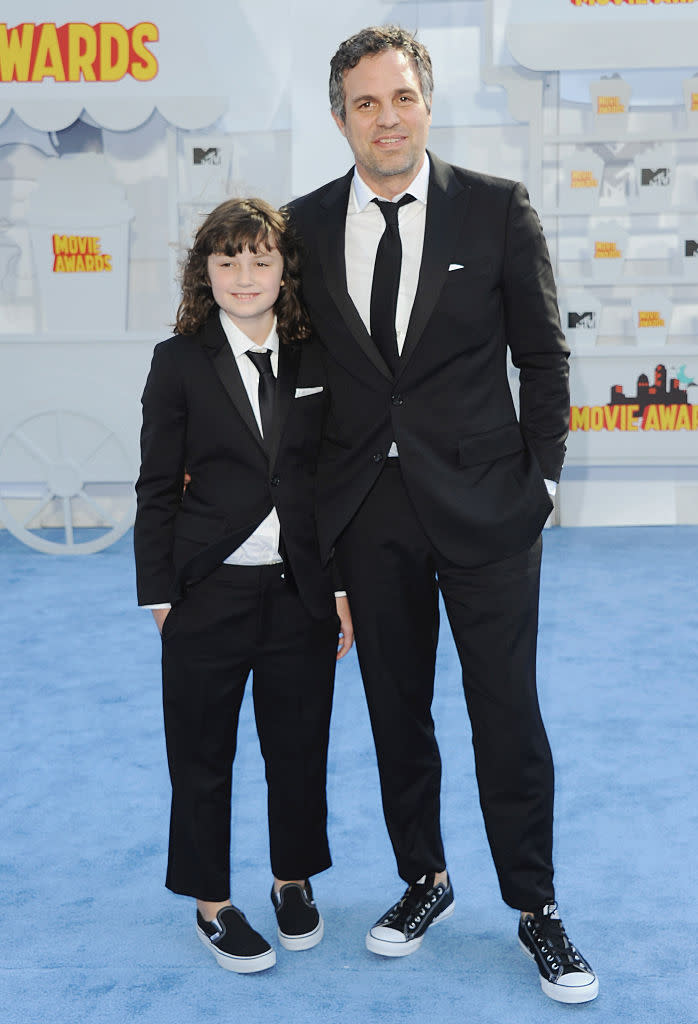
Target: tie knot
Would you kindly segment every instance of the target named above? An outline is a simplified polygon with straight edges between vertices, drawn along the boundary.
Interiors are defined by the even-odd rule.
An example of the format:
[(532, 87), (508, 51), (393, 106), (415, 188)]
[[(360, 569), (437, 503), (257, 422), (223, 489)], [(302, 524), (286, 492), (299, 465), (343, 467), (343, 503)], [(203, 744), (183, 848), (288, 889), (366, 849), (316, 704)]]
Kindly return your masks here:
[(247, 350), (246, 354), (258, 371), (260, 375), (268, 373), (273, 373), (271, 363), (271, 352), (268, 350), (257, 351)]
[(379, 208), (388, 226), (397, 227), (398, 223), (398, 214), (399, 208), (415, 201), (415, 197), (407, 193), (396, 202), (381, 200), (375, 198), (372, 200)]

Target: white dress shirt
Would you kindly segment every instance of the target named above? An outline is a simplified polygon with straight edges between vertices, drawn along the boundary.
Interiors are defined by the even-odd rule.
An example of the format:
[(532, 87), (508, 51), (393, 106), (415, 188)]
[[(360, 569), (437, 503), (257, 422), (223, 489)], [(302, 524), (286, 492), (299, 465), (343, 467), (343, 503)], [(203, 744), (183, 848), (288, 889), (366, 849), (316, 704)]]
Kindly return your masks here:
[[(372, 200), (385, 198), (372, 191), (355, 169), (347, 210), (345, 242), (345, 261), (348, 293), (370, 334), (370, 301), (376, 252), (385, 227), (385, 220), (380, 210)], [(402, 248), (401, 272), (396, 312), (396, 333), (398, 353), (402, 352), (417, 289), (422, 259), (430, 167), (428, 154), (420, 170), (407, 188), (391, 200), (396, 203), (408, 192), (416, 201), (398, 209), (398, 219)], [(556, 482), (546, 480), (546, 486), (551, 496), (555, 494)], [(393, 457), (399, 454), (394, 440), (387, 455)]]
[[(376, 252), (386, 225), (383, 215), (373, 199), (386, 199), (372, 191), (355, 169), (347, 210), (345, 244), (345, 255), (348, 293), (370, 334), (370, 301)], [(421, 264), (426, 218), (426, 208), (430, 166), (427, 155), (419, 172), (407, 188), (391, 201), (396, 202), (408, 191), (416, 201), (398, 209), (398, 219), (402, 248), (402, 261), (396, 313), (396, 332), (398, 352), (402, 350), (417, 289)]]
[[(259, 374), (253, 363), (246, 355), (247, 351), (258, 352), (267, 350), (271, 352), (271, 364), (274, 377), (278, 376), (278, 359), (279, 343), (275, 319), (271, 330), (263, 345), (259, 346), (253, 343), (233, 322), (223, 310), (219, 310), (220, 320), (234, 354), (239, 371), (261, 434), (262, 427), (258, 396)], [(237, 565), (252, 565), (273, 564), (282, 561), (279, 553), (280, 525), (276, 510), (274, 507), (269, 514), (243, 543), (225, 559), (225, 563)]]
[[(366, 184), (355, 169), (347, 210), (345, 240), (345, 258), (348, 293), (370, 334), (370, 302), (376, 253), (386, 225), (383, 215), (373, 199), (377, 198), (386, 201)], [(396, 202), (408, 192), (415, 198), (414, 202), (399, 208), (398, 220), (402, 251), (401, 269), (396, 312), (396, 334), (398, 353), (401, 354), (417, 289), (421, 264), (426, 218), (426, 208), (430, 166), (429, 159), (426, 155), (422, 167), (408, 187), (391, 201)], [(388, 454), (390, 458), (398, 455), (397, 444), (393, 440)]]

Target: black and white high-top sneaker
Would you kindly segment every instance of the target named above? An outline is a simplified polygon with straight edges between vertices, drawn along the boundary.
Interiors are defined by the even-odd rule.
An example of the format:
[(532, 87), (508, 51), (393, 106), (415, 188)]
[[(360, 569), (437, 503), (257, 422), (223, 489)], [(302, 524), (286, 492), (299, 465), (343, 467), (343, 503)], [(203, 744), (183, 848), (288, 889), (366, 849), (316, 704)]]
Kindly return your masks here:
[(453, 891), (449, 880), (436, 884), (432, 873), (422, 877), (419, 881), (408, 886), (401, 899), (388, 910), (370, 929), (366, 937), (366, 946), (369, 951), (386, 956), (404, 956), (415, 952), (420, 946), (427, 928), (431, 925), (450, 916), (455, 908)]
[(566, 1003), (579, 1003), (593, 1000), (598, 994), (598, 981), (590, 965), (568, 939), (557, 909), (557, 904), (553, 901), (534, 914), (521, 917), (518, 932), (519, 941), (524, 952), (536, 962), (540, 975), (541, 986), (545, 994), (555, 1000)]

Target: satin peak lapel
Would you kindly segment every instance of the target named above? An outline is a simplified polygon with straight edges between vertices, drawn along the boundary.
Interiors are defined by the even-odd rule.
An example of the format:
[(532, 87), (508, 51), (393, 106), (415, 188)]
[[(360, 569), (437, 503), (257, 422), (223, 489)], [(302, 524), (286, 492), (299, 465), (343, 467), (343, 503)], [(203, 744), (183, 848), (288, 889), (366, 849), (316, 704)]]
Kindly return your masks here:
[(437, 303), (438, 298), (448, 273), (451, 253), (462, 226), (470, 196), (470, 188), (460, 183), (449, 165), (430, 154), (431, 172), (428, 193), (425, 232), (419, 281), (398, 370), (399, 376), (412, 354)]

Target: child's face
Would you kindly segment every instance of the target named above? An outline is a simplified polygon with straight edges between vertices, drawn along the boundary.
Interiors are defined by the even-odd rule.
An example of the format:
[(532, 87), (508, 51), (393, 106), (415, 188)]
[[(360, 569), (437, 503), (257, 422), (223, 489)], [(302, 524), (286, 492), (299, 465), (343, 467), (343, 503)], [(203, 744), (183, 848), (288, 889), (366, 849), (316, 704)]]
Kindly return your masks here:
[(207, 268), (214, 299), (241, 331), (258, 344), (263, 344), (273, 324), (274, 316), (273, 308), (279, 294), (283, 273), (283, 259), (277, 248), (273, 247), (270, 252), (263, 248), (256, 254), (247, 248), (232, 257), (222, 253), (213, 253), (208, 258)]

